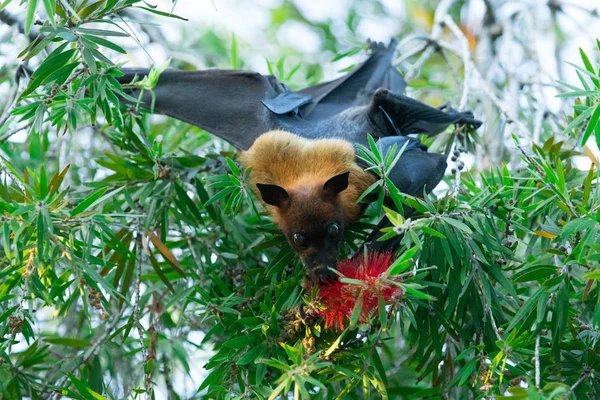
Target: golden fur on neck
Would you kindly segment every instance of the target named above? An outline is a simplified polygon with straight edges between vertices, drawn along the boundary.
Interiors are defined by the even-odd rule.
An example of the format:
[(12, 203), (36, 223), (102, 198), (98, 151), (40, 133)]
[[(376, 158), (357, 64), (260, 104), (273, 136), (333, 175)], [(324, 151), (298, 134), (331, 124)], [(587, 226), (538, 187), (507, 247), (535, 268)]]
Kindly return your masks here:
[[(348, 188), (339, 194), (339, 200), (344, 212), (344, 218), (347, 223), (355, 221), (359, 218), (361, 207), (355, 203), (358, 198), (376, 179), (373, 175), (365, 171), (356, 164), (353, 146), (349, 142), (339, 139), (307, 139), (285, 131), (275, 130), (259, 136), (249, 150), (242, 153), (240, 159), (245, 168), (252, 167), (250, 178), (253, 189), (259, 199), (261, 198), (255, 183), (272, 184), (280, 186), (290, 192), (303, 185), (323, 184), (333, 176), (349, 171), (349, 183)], [(268, 206), (270, 213), (277, 217), (274, 207)]]

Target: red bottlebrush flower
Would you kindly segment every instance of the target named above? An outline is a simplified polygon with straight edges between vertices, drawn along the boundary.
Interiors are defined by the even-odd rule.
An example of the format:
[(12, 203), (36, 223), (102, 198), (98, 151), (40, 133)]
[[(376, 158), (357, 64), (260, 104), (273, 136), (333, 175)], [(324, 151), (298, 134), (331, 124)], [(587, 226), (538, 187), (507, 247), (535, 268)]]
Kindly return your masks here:
[(357, 302), (362, 298), (362, 309), (358, 320), (366, 324), (372, 312), (378, 308), (380, 292), (386, 303), (398, 299), (402, 292), (401, 288), (388, 282), (384, 274), (392, 263), (392, 255), (390, 251), (383, 253), (372, 253), (367, 256), (366, 264), (362, 256), (342, 261), (338, 264), (338, 271), (346, 278), (361, 281), (361, 284), (347, 283), (338, 280), (326, 283), (318, 287), (318, 291), (322, 308), (318, 313), (325, 318), (326, 327), (342, 330), (344, 326), (344, 318), (350, 318)]

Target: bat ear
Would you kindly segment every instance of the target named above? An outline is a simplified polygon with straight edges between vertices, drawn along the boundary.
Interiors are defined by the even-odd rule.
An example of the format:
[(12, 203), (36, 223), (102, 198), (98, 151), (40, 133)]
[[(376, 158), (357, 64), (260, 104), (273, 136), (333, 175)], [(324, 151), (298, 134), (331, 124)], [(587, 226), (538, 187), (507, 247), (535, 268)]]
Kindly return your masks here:
[(335, 176), (331, 178), (324, 184), (323, 189), (324, 194), (329, 197), (334, 197), (338, 194), (343, 191), (348, 187), (349, 181), (349, 170), (343, 173)]
[(267, 204), (281, 208), (289, 202), (290, 197), (286, 190), (282, 187), (277, 185), (269, 184), (263, 184), (257, 183), (257, 187), (261, 194), (263, 201)]

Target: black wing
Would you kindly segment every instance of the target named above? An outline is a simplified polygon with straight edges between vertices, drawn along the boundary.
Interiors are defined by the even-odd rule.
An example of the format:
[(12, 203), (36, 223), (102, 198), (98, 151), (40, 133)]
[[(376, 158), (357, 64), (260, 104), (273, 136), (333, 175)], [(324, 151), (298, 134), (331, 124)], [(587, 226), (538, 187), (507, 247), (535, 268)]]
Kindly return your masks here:
[(459, 112), (447, 106), (443, 106), (445, 110), (434, 108), (399, 93), (395, 93), (386, 89), (378, 89), (375, 93), (368, 113), (370, 121), (379, 131), (384, 132), (388, 135), (397, 135), (420, 134), (435, 135), (442, 132), (451, 124), (465, 124), (478, 128), (482, 123), (475, 119), (471, 111)]
[[(261, 101), (277, 97), (285, 89), (274, 78), (251, 72), (222, 70), (190, 71), (164, 70), (154, 90), (155, 101), (154, 112), (167, 115), (199, 127), (223, 139), (240, 149), (248, 149), (257, 137), (265, 132), (278, 127), (276, 116), (263, 105)], [(148, 74), (149, 69), (123, 69), (124, 75), (118, 79), (123, 83), (131, 82), (135, 76), (142, 78)], [(152, 95), (146, 91), (141, 101), (147, 106), (152, 103)]]
[(372, 52), (371, 56), (359, 66), (340, 78), (298, 91), (298, 93), (312, 97), (312, 101), (300, 109), (301, 114), (303, 118), (316, 121), (339, 113), (352, 106), (361, 106), (370, 104), (376, 91), (382, 88), (398, 93), (403, 93), (407, 85), (405, 80), (392, 63), (397, 41), (393, 39), (387, 47), (380, 43), (369, 41), (369, 46)]
[[(371, 42), (372, 55), (358, 67), (341, 78), (292, 93), (274, 77), (251, 72), (223, 70), (193, 71), (166, 70), (162, 73), (154, 90), (155, 100), (155, 112), (162, 113), (198, 126), (244, 150), (248, 149), (259, 135), (273, 129), (283, 129), (308, 138), (337, 137), (356, 143), (366, 143), (367, 133), (380, 137), (400, 134), (419, 133), (435, 134), (453, 123), (467, 123), (478, 124), (469, 113), (447, 112), (431, 107), (402, 95), (407, 84), (392, 63), (396, 42), (392, 41), (388, 47)], [(128, 83), (137, 75), (141, 78), (148, 73), (149, 69), (124, 69), (120, 82)], [(151, 104), (151, 96), (148, 92), (142, 97), (145, 105)]]

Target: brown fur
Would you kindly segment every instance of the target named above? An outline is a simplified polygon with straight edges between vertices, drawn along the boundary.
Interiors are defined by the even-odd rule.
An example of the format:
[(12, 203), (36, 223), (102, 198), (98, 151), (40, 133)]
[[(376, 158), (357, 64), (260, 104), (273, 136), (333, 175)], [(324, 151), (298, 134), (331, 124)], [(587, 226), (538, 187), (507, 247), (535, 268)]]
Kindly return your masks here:
[[(356, 221), (360, 216), (361, 208), (356, 202), (358, 198), (376, 179), (373, 175), (365, 171), (356, 164), (354, 150), (351, 144), (343, 140), (337, 139), (318, 139), (314, 140), (306, 139), (285, 131), (275, 130), (266, 133), (258, 137), (250, 149), (242, 153), (240, 159), (245, 168), (252, 167), (250, 178), (253, 189), (259, 199), (261, 198), (255, 183), (273, 184), (283, 187), (293, 197), (305, 198), (310, 205), (314, 205), (316, 214), (319, 209), (328, 205), (312, 201), (328, 179), (339, 174), (350, 171), (348, 188), (338, 195), (338, 200), (343, 210), (344, 220), (347, 224)], [(280, 211), (275, 207), (266, 205), (269, 211), (280, 225), (285, 225), (286, 221), (282, 221)]]

